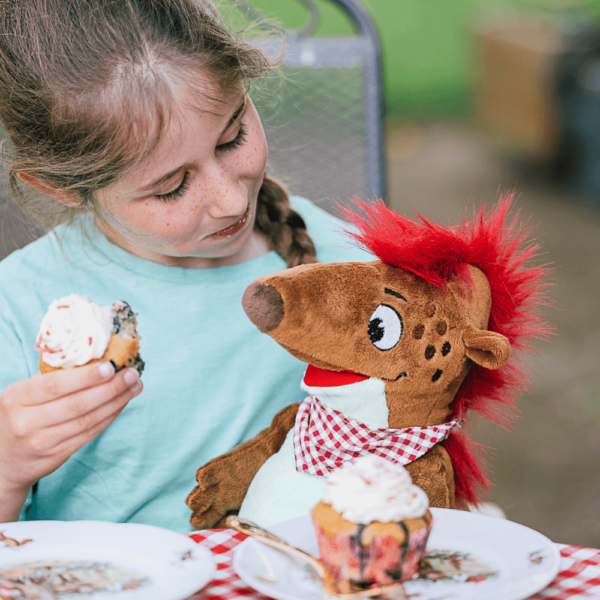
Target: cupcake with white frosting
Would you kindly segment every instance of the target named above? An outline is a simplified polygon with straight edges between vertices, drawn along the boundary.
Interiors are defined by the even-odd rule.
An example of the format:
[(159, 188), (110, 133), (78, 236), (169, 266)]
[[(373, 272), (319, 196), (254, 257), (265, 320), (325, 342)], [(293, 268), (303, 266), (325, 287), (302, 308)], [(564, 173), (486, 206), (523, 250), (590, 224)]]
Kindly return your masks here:
[(337, 580), (344, 580), (367, 587), (373, 585), (383, 586), (408, 580), (416, 574), (432, 527), (432, 517), (427, 496), (423, 490), (413, 484), (409, 473), (404, 467), (374, 455), (368, 454), (330, 474), (326, 484), (324, 498), (313, 510), (312, 516), (322, 560), (331, 577)]
[(99, 361), (111, 361), (117, 370), (127, 367), (134, 367), (141, 373), (144, 367), (144, 363), (139, 354), (139, 336), (136, 329), (136, 315), (126, 301), (117, 301), (111, 306), (102, 306), (81, 295), (72, 294), (52, 302), (42, 321), (36, 340), (35, 349), (40, 351), (40, 372), (45, 373), (61, 369), (68, 369)]

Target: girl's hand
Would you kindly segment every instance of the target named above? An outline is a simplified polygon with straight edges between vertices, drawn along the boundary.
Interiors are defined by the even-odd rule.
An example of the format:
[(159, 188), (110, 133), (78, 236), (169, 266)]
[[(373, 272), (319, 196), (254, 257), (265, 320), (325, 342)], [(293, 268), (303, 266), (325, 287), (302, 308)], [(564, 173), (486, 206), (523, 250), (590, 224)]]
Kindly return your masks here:
[(39, 373), (32, 378), (10, 384), (0, 396), (0, 497), (7, 501), (9, 497), (23, 497), (23, 501), (32, 485), (41, 478), (55, 471), (77, 450), (105, 430), (119, 414), (130, 400), (143, 390), (136, 369), (126, 369), (116, 374), (111, 362), (104, 362), (73, 369), (57, 371), (43, 375)]

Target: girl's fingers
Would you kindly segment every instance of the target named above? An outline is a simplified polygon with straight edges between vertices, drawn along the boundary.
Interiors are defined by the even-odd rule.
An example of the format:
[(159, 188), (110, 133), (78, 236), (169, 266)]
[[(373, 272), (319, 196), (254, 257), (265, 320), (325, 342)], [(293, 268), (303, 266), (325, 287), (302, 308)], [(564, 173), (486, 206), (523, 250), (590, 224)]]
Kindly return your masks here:
[(35, 419), (39, 427), (50, 427), (79, 419), (85, 420), (96, 410), (119, 396), (139, 383), (139, 373), (134, 369), (126, 369), (115, 376), (107, 382), (62, 397), (35, 407)]
[(130, 400), (141, 393), (143, 387), (142, 383), (138, 382), (117, 396), (93, 410), (69, 421), (58, 424), (44, 430), (42, 439), (38, 443), (42, 446), (52, 450), (52, 454), (56, 455), (67, 449), (75, 448), (70, 451), (70, 454), (101, 433), (118, 415), (124, 408)]
[(79, 391), (96, 386), (112, 379), (115, 374), (114, 366), (109, 362), (101, 362), (81, 367), (56, 371), (44, 374), (39, 373), (30, 379), (25, 381), (18, 400), (19, 404), (27, 406), (42, 404)]

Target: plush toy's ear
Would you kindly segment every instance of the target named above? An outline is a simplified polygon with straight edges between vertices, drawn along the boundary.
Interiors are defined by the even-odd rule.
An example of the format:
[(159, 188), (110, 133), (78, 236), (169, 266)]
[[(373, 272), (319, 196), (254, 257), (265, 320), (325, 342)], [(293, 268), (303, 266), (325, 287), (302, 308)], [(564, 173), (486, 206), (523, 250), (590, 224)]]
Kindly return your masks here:
[(467, 357), (477, 364), (487, 369), (494, 370), (503, 366), (509, 359), (511, 350), (509, 341), (506, 337), (498, 333), (470, 326), (464, 331), (463, 338)]

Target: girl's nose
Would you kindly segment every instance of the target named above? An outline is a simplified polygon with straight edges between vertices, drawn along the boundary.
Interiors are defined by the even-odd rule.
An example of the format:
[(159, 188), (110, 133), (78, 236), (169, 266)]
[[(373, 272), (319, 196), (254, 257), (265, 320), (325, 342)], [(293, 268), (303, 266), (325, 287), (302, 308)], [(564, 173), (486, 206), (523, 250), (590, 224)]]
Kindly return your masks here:
[(216, 218), (237, 216), (243, 214), (248, 204), (248, 196), (247, 191), (241, 182), (229, 172), (221, 168), (214, 170), (209, 179), (210, 182), (208, 192), (208, 211), (211, 217)]

